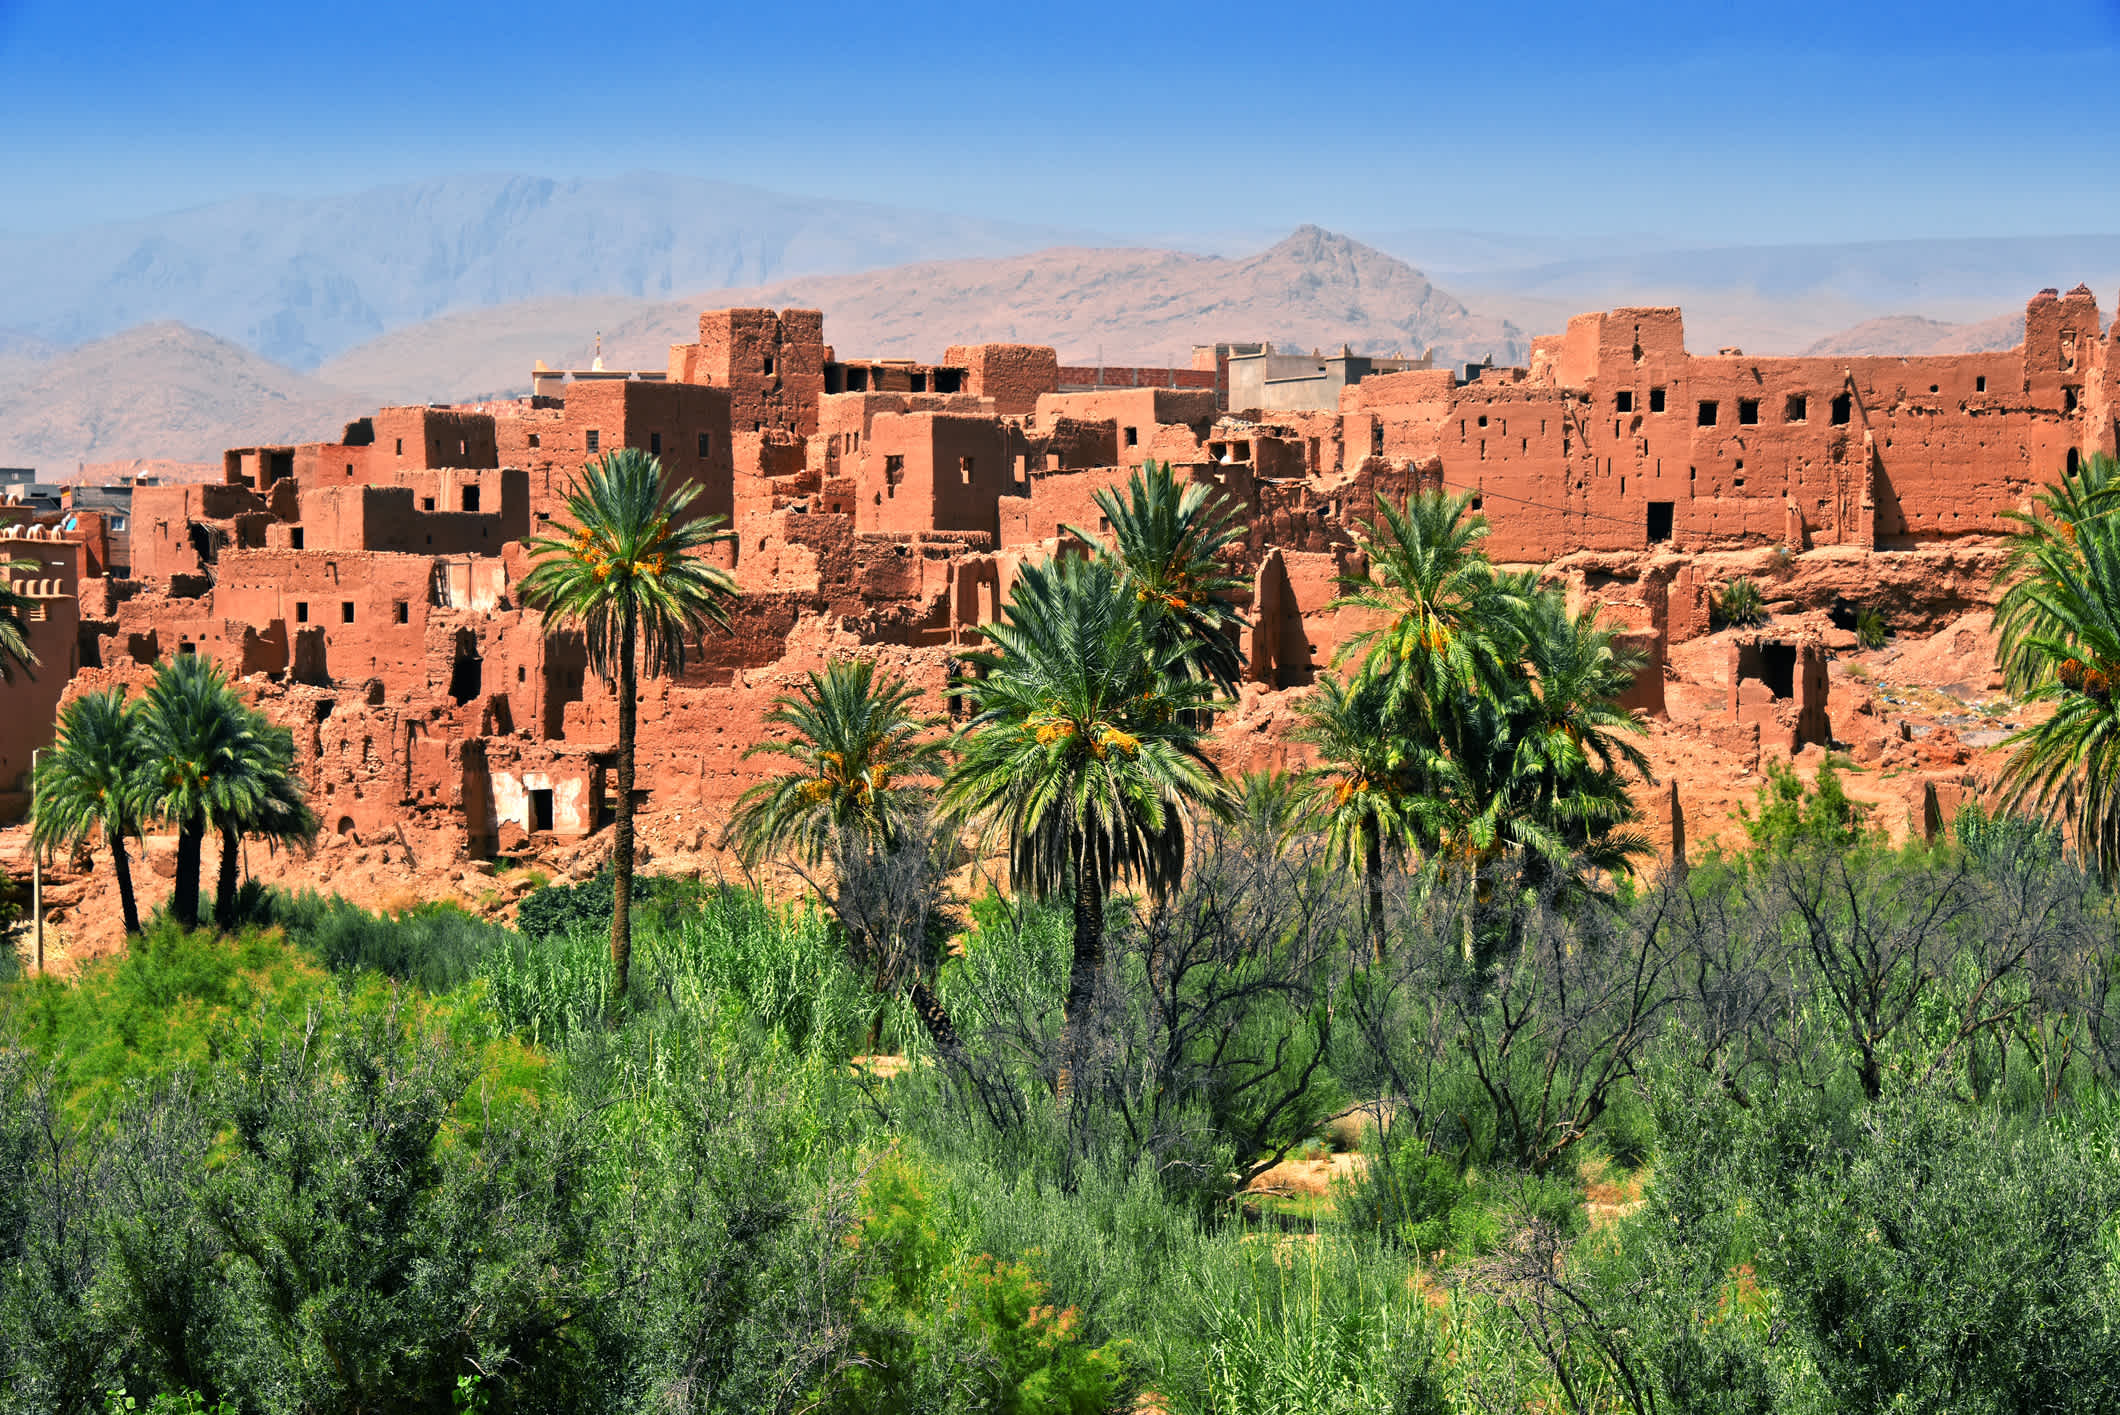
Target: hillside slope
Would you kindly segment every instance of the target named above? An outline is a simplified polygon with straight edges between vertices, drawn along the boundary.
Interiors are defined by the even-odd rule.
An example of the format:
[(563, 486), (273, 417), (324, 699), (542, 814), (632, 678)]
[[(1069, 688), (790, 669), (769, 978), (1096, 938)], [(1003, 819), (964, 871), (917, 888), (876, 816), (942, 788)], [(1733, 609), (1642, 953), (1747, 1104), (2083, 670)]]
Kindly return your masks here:
[(82, 462), (143, 458), (217, 462), (225, 446), (337, 437), (343, 422), (365, 410), (361, 399), (274, 364), (230, 342), (175, 322), (142, 326), (46, 359), (0, 359), (0, 464), (36, 467), (45, 480), (62, 480)]

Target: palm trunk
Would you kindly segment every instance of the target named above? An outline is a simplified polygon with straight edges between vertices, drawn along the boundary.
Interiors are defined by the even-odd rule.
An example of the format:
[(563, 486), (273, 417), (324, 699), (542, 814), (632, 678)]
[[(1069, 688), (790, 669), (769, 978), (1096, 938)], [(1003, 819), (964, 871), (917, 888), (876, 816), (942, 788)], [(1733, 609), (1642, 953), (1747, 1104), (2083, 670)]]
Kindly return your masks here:
[(199, 921), (199, 899), (204, 820), (194, 816), (180, 824), (177, 845), (176, 872), (171, 907), (177, 922), (185, 928), (197, 928)]
[(217, 925), (224, 930), (233, 929), (239, 883), (239, 860), (240, 836), (232, 826), (224, 825), (219, 833), (221, 850), (218, 869), (215, 915)]
[(121, 832), (108, 832), (114, 872), (118, 883), (124, 929), (128, 937), (140, 935), (141, 929), (131, 871), (131, 862)]
[(1056, 1084), (1057, 1093), (1065, 1097), (1091, 1017), (1096, 985), (1104, 960), (1104, 899), (1089, 840), (1084, 836), (1077, 848), (1073, 910), (1073, 946), (1069, 985), (1064, 1008), (1061, 1065)]
[(1372, 831), (1365, 847), (1365, 877), (1367, 892), (1368, 930), (1371, 938), (1374, 961), (1382, 962), (1384, 954), (1384, 898), (1383, 865), (1380, 835)]
[(614, 973), (614, 998), (623, 999), (628, 989), (631, 951), (630, 900), (634, 869), (633, 796), (635, 773), (636, 687), (636, 608), (629, 598), (624, 605), (620, 656), (618, 726), (618, 801), (614, 827), (614, 909), (611, 944)]

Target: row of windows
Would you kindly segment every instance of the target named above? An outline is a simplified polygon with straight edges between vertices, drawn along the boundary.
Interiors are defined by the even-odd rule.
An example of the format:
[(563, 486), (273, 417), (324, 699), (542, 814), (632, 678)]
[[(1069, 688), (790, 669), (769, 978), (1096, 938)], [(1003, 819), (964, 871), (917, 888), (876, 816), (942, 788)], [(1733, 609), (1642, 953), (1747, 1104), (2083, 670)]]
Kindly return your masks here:
[[(409, 601), (398, 601), (394, 603), (393, 613), (394, 621), (399, 624), (409, 624)], [(341, 623), (352, 624), (356, 622), (356, 602), (344, 600), (341, 604)], [(308, 602), (297, 601), (295, 607), (296, 622), (302, 624), (310, 623), (310, 606)]]

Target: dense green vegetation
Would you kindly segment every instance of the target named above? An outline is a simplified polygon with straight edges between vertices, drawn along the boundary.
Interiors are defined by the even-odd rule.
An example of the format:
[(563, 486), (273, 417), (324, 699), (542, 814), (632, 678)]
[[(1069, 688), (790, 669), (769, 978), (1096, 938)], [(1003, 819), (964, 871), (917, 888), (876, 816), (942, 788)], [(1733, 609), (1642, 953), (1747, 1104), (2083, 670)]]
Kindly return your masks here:
[[(1489, 567), (1464, 502), (1429, 496), (1379, 517), (1358, 599), (1381, 623), (1315, 697), (1313, 772), (1222, 782), (1203, 753), (1217, 669), (1186, 637), (1231, 626), (1181, 609), (1188, 537), (1226, 534), (1217, 516), (1144, 484), (1119, 548), (1021, 578), (965, 689), (979, 711), (937, 757), (893, 679), (834, 668), (783, 703), (790, 769), (738, 832), (756, 854), (782, 850), (815, 882), (801, 901), (665, 877), (636, 892), (630, 986), (608, 962), (617, 879), (538, 889), (504, 928), (438, 906), (382, 919), (335, 900), (254, 892), (213, 932), (154, 917), (121, 958), (0, 987), (0, 1410), (1198, 1412), (2101, 1411), (2120, 1403), (2120, 996), (2112, 963), (2115, 911), (2093, 843), (2040, 820), (1966, 809), (1942, 842), (1890, 848), (1825, 769), (1812, 786), (1776, 771), (1747, 813), (1748, 848), (1649, 876), (1623, 786), (1639, 768), (1611, 637), (1534, 582)], [(983, 837), (1012, 860), (1018, 892), (965, 886), (963, 841)], [(1324, 1195), (1274, 1189), (1291, 1162), (1343, 1154)], [(1119, 560), (1160, 538), (1161, 590)]]

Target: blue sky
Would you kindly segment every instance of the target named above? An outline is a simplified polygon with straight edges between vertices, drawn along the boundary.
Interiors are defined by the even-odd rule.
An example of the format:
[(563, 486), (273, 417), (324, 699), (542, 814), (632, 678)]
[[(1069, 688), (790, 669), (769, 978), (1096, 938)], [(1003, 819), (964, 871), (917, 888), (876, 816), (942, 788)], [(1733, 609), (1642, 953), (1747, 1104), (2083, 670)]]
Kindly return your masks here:
[(1436, 227), (1565, 235), (1637, 232), (1713, 243), (2120, 231), (2120, 0), (1753, 5), (954, 5), (949, 0), (637, 5), (230, 3), (202, 5), (0, 0), (0, 124), (8, 154), (0, 230), (52, 230), (263, 191), (316, 194), (480, 169), (579, 177), (662, 169), (816, 195), (876, 200), (1122, 233), (1283, 229), (1303, 221), (1364, 232)]

